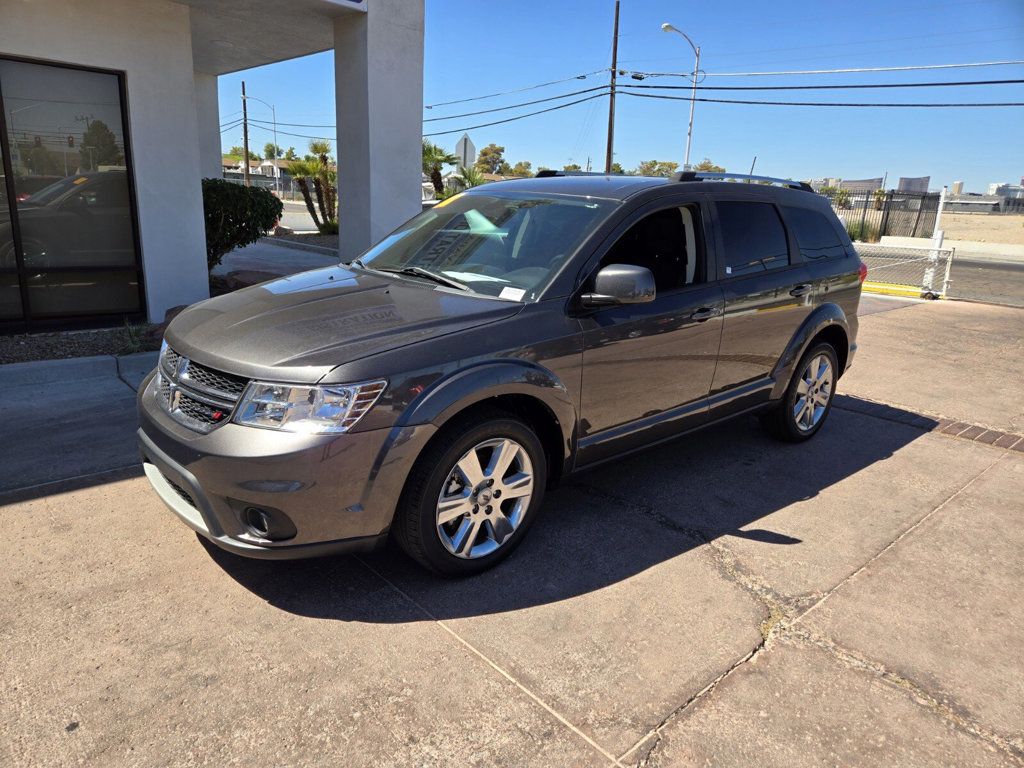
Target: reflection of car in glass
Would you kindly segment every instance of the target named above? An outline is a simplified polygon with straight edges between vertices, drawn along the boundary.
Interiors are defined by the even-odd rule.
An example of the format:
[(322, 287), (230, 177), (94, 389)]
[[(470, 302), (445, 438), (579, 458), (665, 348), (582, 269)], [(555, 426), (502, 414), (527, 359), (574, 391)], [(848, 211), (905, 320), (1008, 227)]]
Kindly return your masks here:
[(722, 175), (684, 174), (677, 179), (557, 175), (475, 187), (418, 215), (351, 263), (295, 275), (197, 304), (179, 315), (168, 328), (158, 366), (139, 389), (140, 443), (147, 475), (160, 497), (194, 530), (229, 551), (259, 558), (299, 557), (372, 548), (391, 535), (417, 561), (443, 574), (473, 573), (493, 565), (517, 545), (537, 513), (546, 487), (561, 477), (735, 415), (757, 412), (774, 435), (793, 442), (813, 437), (828, 417), (836, 384), (854, 356), (860, 290), (866, 272), (827, 201), (802, 184), (767, 179), (778, 186), (714, 181)]
[[(17, 202), (17, 213), (26, 267), (67, 267), (133, 264), (135, 260), (134, 234), (130, 208), (126, 171), (113, 170), (78, 174), (63, 178)], [(0, 267), (15, 267), (15, 262), (10, 232), (10, 220), (0, 221)]]

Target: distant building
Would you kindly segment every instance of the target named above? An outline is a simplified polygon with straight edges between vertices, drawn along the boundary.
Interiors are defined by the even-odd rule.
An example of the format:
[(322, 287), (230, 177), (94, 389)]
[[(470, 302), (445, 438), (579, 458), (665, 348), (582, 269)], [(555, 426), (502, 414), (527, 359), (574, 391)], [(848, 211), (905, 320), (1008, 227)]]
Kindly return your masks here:
[(958, 180), (953, 183), (951, 189), (951, 194), (959, 196), (963, 194), (963, 181)]
[(839, 187), (854, 193), (869, 193), (881, 188), (883, 183), (883, 177), (879, 177), (872, 179), (850, 180), (843, 180), (839, 183)]
[(902, 192), (925, 193), (929, 190), (930, 176), (923, 177), (900, 177), (898, 182), (897, 191)]
[(993, 195), (1003, 196), (1011, 198), (1024, 198), (1024, 179), (1022, 179), (1022, 184), (1018, 185), (1007, 183), (993, 183), (989, 185), (988, 194)]

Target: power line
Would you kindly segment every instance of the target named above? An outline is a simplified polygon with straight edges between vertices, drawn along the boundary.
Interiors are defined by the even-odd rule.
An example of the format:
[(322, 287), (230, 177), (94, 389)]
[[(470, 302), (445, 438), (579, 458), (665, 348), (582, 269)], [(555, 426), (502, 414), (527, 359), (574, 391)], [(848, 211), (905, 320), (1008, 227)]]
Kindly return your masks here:
[(426, 118), (423, 119), (423, 123), (452, 119), (504, 111), (530, 105), (557, 100), (608, 88), (607, 83), (597, 86), (551, 97), (544, 98), (512, 105), (466, 113), (438, 117)]
[[(853, 73), (903, 71), (915, 71), (996, 66), (1017, 65), (1024, 64), (1024, 60), (982, 62), (972, 63), (906, 66), (857, 68), (850, 68), (823, 70), (782, 71), (738, 72), (723, 72), (703, 73), (707, 77), (778, 76)], [(692, 73), (630, 71), (626, 74), (639, 74), (648, 77), (679, 77), (692, 78)]]
[(429, 137), (463, 132), (480, 128), (511, 122), (533, 116), (566, 108), (596, 99), (605, 97), (607, 93), (597, 93), (568, 103), (497, 121), (451, 130), (442, 131), (424, 134), (424, 137)]
[(472, 101), (487, 99), (536, 89), (575, 80), (584, 79), (592, 75), (607, 72), (609, 68), (603, 68), (592, 71), (561, 79), (490, 94), (470, 97), (442, 102), (424, 106), (424, 109), (430, 109), (440, 106), (444, 106)]
[[(885, 88), (947, 87), (1012, 84), (1024, 84), (1024, 79), (1000, 79), (998, 80), (963, 81), (900, 83), (866, 84), (799, 85), (773, 86), (709, 86), (697, 85), (695, 90), (730, 91), (794, 90), (870, 89)], [(689, 85), (637, 85), (631, 84), (625, 87), (641, 89), (680, 90), (692, 90), (695, 86)]]
[[(1024, 102), (979, 102), (957, 103), (849, 103), (827, 102), (798, 102), (696, 98), (698, 102), (750, 105), (837, 107), (866, 107), (870, 108), (881, 107), (915, 108), (919, 107), (930, 108), (979, 107), (1013, 107), (1024, 106)], [(660, 94), (635, 93), (627, 91), (620, 91), (625, 94), (636, 97), (667, 100), (690, 101), (690, 97), (664, 95)]]

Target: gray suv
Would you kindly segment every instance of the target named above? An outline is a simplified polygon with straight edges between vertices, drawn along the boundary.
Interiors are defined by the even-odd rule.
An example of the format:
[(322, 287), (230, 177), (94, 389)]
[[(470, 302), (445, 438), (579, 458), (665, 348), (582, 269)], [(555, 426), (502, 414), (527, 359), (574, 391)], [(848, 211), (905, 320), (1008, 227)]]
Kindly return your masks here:
[(827, 419), (838, 379), (849, 366), (856, 348), (857, 311), (865, 269), (828, 202), (805, 185), (773, 179), (685, 173), (671, 179), (542, 173), (537, 178), (477, 186), (418, 215), (351, 263), (305, 272), (199, 303), (180, 314), (168, 327), (157, 368), (140, 387), (138, 436), (146, 474), (160, 497), (187, 525), (223, 549), (251, 557), (290, 558), (370, 550), (391, 536), (417, 562), (444, 574), (473, 574), (497, 563), (518, 545), (540, 509), (545, 489), (567, 475), (740, 414), (757, 413), (776, 436), (795, 442), (813, 437)]

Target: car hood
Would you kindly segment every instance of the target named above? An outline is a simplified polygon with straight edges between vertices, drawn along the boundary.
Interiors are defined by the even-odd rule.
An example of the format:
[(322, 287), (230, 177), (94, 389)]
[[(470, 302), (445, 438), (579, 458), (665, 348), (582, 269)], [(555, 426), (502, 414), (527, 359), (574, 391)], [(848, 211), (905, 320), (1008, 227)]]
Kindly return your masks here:
[(412, 280), (388, 278), (376, 273), (337, 266), (295, 274), (202, 302), (183, 311), (169, 326), (164, 337), (177, 352), (210, 367), (248, 377), (312, 384), (341, 364), (514, 316), (523, 308), (522, 304), (475, 297)]

